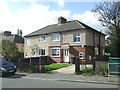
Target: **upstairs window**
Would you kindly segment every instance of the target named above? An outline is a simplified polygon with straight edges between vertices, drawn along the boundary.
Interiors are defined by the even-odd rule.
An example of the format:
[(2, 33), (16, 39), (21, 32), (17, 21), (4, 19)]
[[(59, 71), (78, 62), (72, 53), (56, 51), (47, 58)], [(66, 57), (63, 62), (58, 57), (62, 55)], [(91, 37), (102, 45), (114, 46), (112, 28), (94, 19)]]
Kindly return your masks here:
[(26, 39), (26, 44), (29, 45), (30, 45), (30, 39)]
[(41, 42), (46, 42), (46, 35), (40, 35), (39, 40)]
[(39, 55), (41, 56), (45, 56), (45, 49), (44, 48), (40, 48), (39, 51)]
[(60, 34), (59, 33), (55, 33), (53, 34), (52, 35), (52, 41), (59, 41), (60, 39)]
[(80, 34), (74, 34), (73, 37), (73, 42), (80, 42)]

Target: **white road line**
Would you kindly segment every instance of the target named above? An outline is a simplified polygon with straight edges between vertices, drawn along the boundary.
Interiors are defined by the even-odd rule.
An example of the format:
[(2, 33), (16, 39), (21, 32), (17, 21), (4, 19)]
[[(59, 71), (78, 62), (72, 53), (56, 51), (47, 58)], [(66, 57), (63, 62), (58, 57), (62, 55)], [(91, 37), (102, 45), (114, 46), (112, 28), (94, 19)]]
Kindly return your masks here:
[(28, 77), (21, 77), (23, 78), (30, 79), (41, 80), (45, 80), (54, 81), (58, 79), (48, 79), (40, 78)]

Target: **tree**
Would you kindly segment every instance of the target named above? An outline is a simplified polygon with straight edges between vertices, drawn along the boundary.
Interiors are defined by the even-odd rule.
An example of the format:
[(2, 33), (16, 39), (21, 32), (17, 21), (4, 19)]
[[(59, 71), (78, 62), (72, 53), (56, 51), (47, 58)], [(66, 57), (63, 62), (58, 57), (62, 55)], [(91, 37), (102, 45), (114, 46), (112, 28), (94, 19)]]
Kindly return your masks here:
[(10, 59), (19, 55), (19, 52), (17, 47), (15, 43), (13, 42), (11, 42), (7, 40), (2, 40), (1, 45), (0, 43), (0, 48), (2, 51), (2, 56), (7, 59)]
[(96, 13), (96, 16), (97, 18), (101, 23), (105, 28), (106, 26), (107, 31), (110, 36), (111, 44), (111, 46), (116, 46), (118, 50), (118, 52), (117, 50), (119, 57), (120, 55), (120, 47), (119, 49), (120, 43), (120, 27), (118, 25), (118, 21), (120, 18), (120, 1), (116, 2), (118, 1), (114, 2), (115, 1), (111, 2), (101, 2), (100, 4), (96, 5), (95, 9), (92, 10), (92, 12)]

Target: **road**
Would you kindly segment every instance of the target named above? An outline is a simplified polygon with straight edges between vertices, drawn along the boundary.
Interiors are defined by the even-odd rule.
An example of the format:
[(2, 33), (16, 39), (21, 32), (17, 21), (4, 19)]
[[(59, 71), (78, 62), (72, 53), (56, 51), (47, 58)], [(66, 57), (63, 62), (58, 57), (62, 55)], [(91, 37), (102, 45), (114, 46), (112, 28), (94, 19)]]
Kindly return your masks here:
[(20, 73), (16, 73), (18, 74), (8, 77), (6, 77), (2, 78), (2, 88), (118, 88), (118, 85), (102, 84), (88, 83), (80, 82), (64, 81), (65, 80), (62, 80), (66, 78), (70, 76), (66, 74), (60, 74), (56, 73), (58, 74), (46, 73), (41, 74), (37, 73), (36, 74)]

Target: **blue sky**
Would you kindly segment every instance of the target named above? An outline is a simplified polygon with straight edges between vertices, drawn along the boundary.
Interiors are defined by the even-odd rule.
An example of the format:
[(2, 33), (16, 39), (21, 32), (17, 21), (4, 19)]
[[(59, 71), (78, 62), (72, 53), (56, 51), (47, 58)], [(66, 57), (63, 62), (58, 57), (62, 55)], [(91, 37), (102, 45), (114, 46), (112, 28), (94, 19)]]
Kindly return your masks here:
[[(55, 0), (47, 2), (41, 2), (38, 0), (1, 0), (0, 3), (0, 12), (1, 10), (0, 19), (0, 30), (2, 31), (9, 30), (13, 33), (15, 34), (17, 31), (17, 29), (22, 29), (23, 31), (23, 35), (29, 34), (30, 33), (41, 28), (51, 24), (56, 24), (57, 22), (58, 17), (61, 16), (65, 17), (68, 21), (72, 20), (76, 20), (76, 19), (96, 29), (100, 31), (102, 30), (104, 32), (105, 30), (97, 20), (95, 17), (95, 14), (97, 14), (90, 11), (94, 8), (96, 7), (94, 6), (100, 2), (85, 2), (77, 1), (67, 2), (64, 0)], [(4, 7), (4, 11), (3, 9)]]

